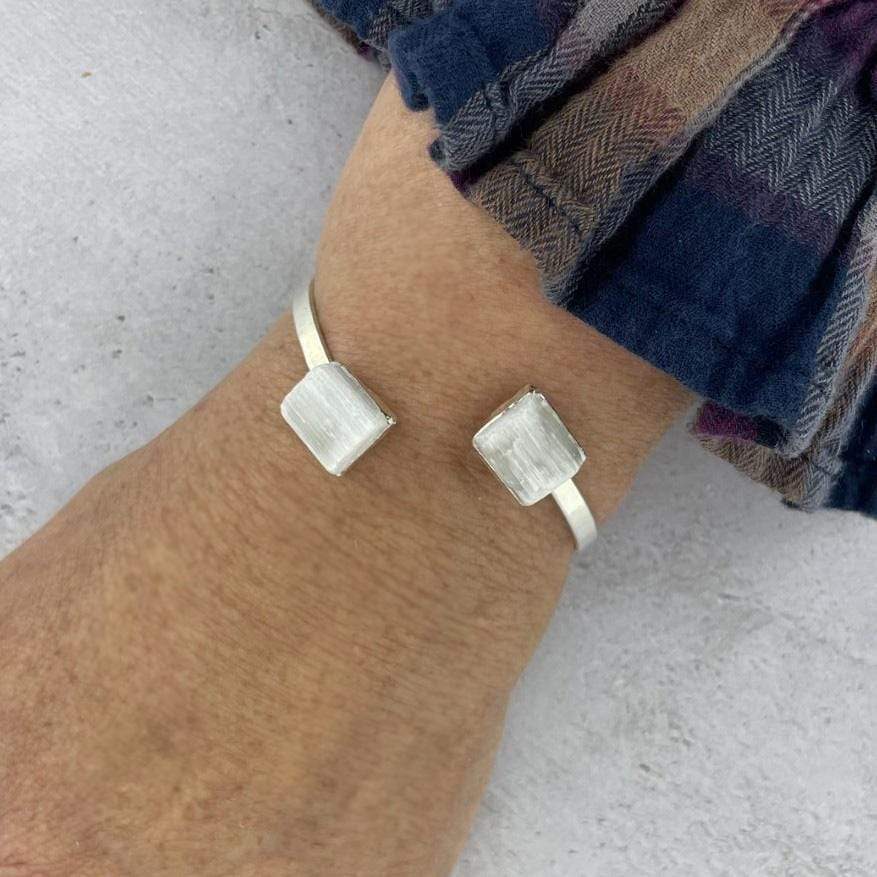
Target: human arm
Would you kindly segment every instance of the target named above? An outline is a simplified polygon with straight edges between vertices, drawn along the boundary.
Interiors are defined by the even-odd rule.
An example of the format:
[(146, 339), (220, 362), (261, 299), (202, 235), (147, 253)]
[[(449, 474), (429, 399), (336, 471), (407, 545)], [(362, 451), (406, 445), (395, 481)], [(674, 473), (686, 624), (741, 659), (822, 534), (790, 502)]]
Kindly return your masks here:
[(288, 317), (280, 321), (246, 361), (200, 404), (155, 441), (94, 479), (53, 521), (0, 565), (0, 862), (12, 874), (209, 874), (419, 875), (447, 873), (460, 848), (489, 771), (509, 693), (547, 625), (566, 572), (573, 544), (562, 519), (549, 502), (524, 511), (514, 504), (470, 449), (471, 436), (492, 409), (527, 382), (543, 387), (590, 456), (579, 482), (600, 521), (612, 514), (650, 448), (688, 400), (678, 385), (542, 299), (533, 262), (499, 227), (460, 197), (424, 154), (430, 133), (425, 117), (407, 114), (390, 83), (383, 91), (338, 187), (320, 246), (317, 275), (320, 318), (333, 353), (391, 405), (400, 424), (340, 481), (322, 472), (278, 416), (278, 401), (305, 370)]

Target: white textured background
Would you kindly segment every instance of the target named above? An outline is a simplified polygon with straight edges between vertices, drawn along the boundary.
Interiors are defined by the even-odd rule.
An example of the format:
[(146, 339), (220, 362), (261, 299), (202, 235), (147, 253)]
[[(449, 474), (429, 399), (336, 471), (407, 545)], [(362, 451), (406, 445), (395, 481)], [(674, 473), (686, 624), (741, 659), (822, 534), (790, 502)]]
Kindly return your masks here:
[[(0, 0), (0, 552), (10, 549), (46, 520), (91, 474), (172, 422), (237, 361), (285, 306), (289, 281), (306, 276), (323, 206), (380, 78), (378, 72), (351, 54), (296, 0)], [(542, 877), (546, 875), (877, 875), (877, 524), (835, 515), (808, 518), (783, 510), (771, 497), (707, 456), (677, 430), (648, 465), (628, 503), (587, 564), (575, 571), (552, 629), (518, 693), (496, 774), (457, 877)]]

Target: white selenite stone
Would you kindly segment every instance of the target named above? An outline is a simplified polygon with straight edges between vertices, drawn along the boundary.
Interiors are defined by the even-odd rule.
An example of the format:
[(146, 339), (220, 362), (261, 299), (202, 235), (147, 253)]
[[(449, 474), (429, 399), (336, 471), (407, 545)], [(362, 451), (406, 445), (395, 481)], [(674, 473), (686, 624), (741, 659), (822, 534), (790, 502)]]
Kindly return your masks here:
[(339, 477), (393, 425), (394, 419), (382, 409), (370, 394), (344, 366), (334, 361), (316, 366), (290, 391), (281, 404), (281, 412), (286, 421), (326, 470)]
[(473, 443), (477, 451), (500, 480), (522, 505), (529, 506), (537, 503), (574, 476), (585, 462), (585, 454), (543, 394), (534, 388), (529, 388), (521, 392), (474, 435)]

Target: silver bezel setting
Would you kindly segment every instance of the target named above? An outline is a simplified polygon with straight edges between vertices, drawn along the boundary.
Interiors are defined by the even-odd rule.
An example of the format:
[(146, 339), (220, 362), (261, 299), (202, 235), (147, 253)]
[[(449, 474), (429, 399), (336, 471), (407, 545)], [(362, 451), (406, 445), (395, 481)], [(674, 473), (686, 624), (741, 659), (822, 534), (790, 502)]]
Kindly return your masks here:
[(588, 506), (573, 480), (587, 459), (584, 451), (569, 431), (543, 392), (532, 386), (526, 386), (508, 401), (498, 408), (473, 437), (473, 447), (499, 481), (521, 506), (531, 506), (550, 496), (554, 498), (570, 526), (579, 549), (591, 544), (596, 537), (596, 525)]
[(341, 476), (372, 447), (376, 444), (397, 421), (385, 405), (342, 364), (332, 360), (318, 324), (312, 282), (308, 289), (298, 291), (293, 300), (293, 316), (297, 335), (308, 369), (304, 377), (296, 383), (281, 403), (280, 410), (285, 421), (326, 471), (335, 476)]

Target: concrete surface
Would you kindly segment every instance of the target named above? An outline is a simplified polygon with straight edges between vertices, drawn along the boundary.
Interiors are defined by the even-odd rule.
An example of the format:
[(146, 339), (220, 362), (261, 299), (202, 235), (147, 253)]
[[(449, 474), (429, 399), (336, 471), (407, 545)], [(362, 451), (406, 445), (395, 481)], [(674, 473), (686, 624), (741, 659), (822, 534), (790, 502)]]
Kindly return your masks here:
[[(307, 275), (321, 211), (380, 77), (378, 72), (346, 51), (298, 0), (0, 0), (4, 38), (0, 73), (0, 552), (12, 548), (48, 518), (88, 476), (168, 425), (236, 362), (286, 304), (289, 282)], [(667, 438), (593, 556), (575, 570), (552, 629), (518, 692), (496, 773), (457, 877), (547, 877), (551, 875), (877, 875), (877, 524), (842, 516), (804, 517), (784, 510), (768, 495), (698, 449), (679, 429)]]

